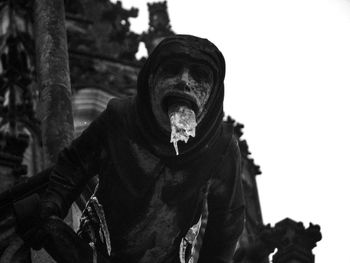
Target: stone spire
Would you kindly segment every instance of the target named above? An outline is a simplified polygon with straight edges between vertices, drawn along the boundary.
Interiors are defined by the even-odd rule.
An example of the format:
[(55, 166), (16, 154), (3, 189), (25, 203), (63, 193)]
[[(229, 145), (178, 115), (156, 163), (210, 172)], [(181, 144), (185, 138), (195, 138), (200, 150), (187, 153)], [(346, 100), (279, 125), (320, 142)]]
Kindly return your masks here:
[(158, 44), (161, 40), (168, 36), (174, 35), (174, 33), (171, 29), (170, 21), (168, 13), (167, 5), (166, 1), (162, 2), (148, 3), (149, 19), (149, 27), (148, 31), (143, 33), (141, 37), (141, 41), (144, 42), (149, 54)]

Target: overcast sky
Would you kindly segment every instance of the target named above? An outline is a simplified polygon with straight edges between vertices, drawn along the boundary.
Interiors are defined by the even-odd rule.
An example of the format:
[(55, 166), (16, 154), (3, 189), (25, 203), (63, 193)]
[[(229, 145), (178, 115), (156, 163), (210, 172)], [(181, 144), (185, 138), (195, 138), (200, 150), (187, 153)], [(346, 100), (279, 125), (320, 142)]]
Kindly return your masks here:
[[(261, 166), (262, 174), (257, 177), (264, 222), (273, 224), (287, 217), (303, 222), (306, 227), (310, 222), (320, 224), (323, 238), (315, 249), (316, 263), (349, 262), (350, 213), (349, 209), (350, 193), (350, 161), (350, 117), (350, 1), (344, 0), (215, 0), (168, 0), (168, 7), (173, 30), (177, 33), (185, 33), (207, 38), (216, 44), (225, 56), (227, 65), (225, 112), (245, 125), (244, 134), (256, 163)], [(147, 29), (148, 19), (147, 7), (144, 0), (123, 0), (124, 7), (134, 6), (140, 9), (138, 19), (132, 19), (132, 27), (137, 33)]]

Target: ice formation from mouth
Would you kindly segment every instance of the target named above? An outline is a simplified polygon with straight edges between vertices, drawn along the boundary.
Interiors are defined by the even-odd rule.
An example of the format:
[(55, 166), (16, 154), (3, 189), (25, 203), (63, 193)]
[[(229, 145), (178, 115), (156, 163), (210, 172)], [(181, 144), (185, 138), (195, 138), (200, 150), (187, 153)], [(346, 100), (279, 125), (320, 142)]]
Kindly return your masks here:
[(195, 129), (197, 125), (195, 112), (191, 109), (184, 105), (179, 106), (174, 106), (170, 107), (168, 113), (170, 120), (171, 128), (171, 132), (170, 143), (173, 143), (176, 153), (176, 155), (179, 155), (178, 144), (177, 146), (178, 141), (184, 141), (186, 144), (190, 136), (195, 137)]

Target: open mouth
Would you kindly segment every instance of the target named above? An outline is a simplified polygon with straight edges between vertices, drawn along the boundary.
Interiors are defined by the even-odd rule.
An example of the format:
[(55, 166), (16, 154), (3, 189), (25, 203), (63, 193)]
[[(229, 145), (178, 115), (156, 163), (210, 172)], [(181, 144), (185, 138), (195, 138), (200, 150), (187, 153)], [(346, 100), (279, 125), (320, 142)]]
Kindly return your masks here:
[(194, 98), (188, 94), (176, 92), (171, 92), (167, 94), (166, 94), (162, 100), (162, 108), (165, 113), (168, 113), (168, 110), (173, 106), (179, 106), (183, 105), (186, 106), (191, 109), (197, 114), (199, 109), (197, 104)]

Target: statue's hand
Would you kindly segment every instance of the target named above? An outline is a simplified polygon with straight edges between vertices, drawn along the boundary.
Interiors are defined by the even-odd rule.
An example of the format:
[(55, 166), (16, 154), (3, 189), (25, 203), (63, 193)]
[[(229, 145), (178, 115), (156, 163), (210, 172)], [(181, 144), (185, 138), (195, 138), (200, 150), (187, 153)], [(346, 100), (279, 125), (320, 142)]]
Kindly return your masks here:
[(33, 195), (21, 200), (14, 203), (14, 208), (16, 219), (16, 231), (23, 239), (26, 244), (36, 250), (42, 249), (43, 245), (47, 240), (48, 233), (45, 227), (49, 218), (53, 216), (56, 216), (57, 212), (55, 205), (48, 202), (41, 202), (39, 196), (34, 194)]
[[(50, 216), (44, 223), (42, 227), (43, 235), (44, 242), (42, 242), (43, 247), (52, 257), (56, 262), (61, 263), (73, 263), (77, 262), (84, 263), (92, 263), (93, 259), (92, 250), (88, 243), (83, 240), (62, 220), (56, 216)], [(100, 262), (106, 262), (104, 261), (97, 261)]]
[[(0, 263), (20, 262), (20, 257), (29, 256), (29, 246), (35, 249), (44, 248), (57, 263), (73, 263), (77, 262), (86, 263), (93, 263), (93, 252), (89, 244), (77, 236), (77, 235), (65, 222), (55, 215), (51, 208), (40, 205), (36, 216), (30, 217), (27, 224), (21, 223), (18, 217), (19, 212), (15, 214), (11, 212), (6, 215), (0, 215)], [(106, 258), (98, 253), (97, 257), (99, 262), (109, 262), (108, 258)], [(18, 210), (22, 207), (18, 205), (15, 210)], [(25, 229), (24, 226), (30, 226)]]
[(45, 222), (40, 220), (37, 224), (29, 229), (25, 232), (20, 234), (20, 235), (26, 244), (35, 250), (40, 250), (44, 245), (47, 240), (48, 234), (44, 228)]

